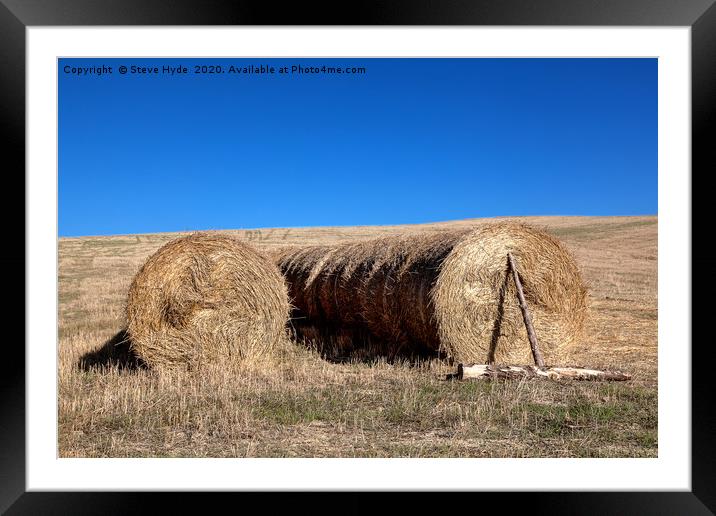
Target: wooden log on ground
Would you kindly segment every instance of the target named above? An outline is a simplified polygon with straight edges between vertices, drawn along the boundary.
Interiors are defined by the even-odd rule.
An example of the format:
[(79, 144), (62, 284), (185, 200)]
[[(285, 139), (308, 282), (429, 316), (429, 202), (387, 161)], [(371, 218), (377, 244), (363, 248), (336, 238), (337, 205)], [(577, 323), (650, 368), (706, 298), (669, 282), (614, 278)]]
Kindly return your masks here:
[(475, 364), (467, 365), (459, 364), (457, 374), (448, 376), (448, 378), (465, 379), (508, 379), (531, 378), (544, 378), (556, 380), (578, 380), (601, 381), (626, 381), (631, 379), (631, 375), (617, 371), (604, 371), (592, 369), (569, 367), (548, 367), (542, 368), (530, 365), (520, 366), (513, 366), (509, 365), (501, 366), (486, 364)]

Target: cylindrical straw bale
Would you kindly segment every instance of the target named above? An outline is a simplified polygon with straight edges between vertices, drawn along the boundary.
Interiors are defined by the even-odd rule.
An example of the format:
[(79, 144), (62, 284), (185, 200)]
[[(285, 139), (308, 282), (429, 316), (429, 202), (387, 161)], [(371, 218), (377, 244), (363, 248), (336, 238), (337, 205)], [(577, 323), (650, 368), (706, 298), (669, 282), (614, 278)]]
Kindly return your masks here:
[(127, 319), (130, 344), (134, 352), (151, 367), (219, 361), (230, 362), (263, 357), (270, 353), (284, 336), (289, 310), (285, 281), (274, 263), (248, 245), (234, 238), (211, 233), (197, 233), (167, 243), (148, 259), (132, 281), (127, 300)]
[[(555, 238), (538, 229), (517, 222), (494, 222), (471, 229), (454, 230), (430, 234), (410, 234), (338, 245), (288, 248), (276, 255), (276, 260), (287, 281), (297, 326), (312, 326), (328, 332), (355, 330), (355, 335), (369, 335), (371, 340), (380, 342), (388, 354), (443, 354), (462, 362), (530, 363), (531, 353), (507, 258), (508, 251), (515, 257), (544, 360), (554, 360), (581, 337), (586, 308), (586, 289), (576, 262), (566, 247)], [(356, 338), (353, 347), (358, 348), (367, 344)]]

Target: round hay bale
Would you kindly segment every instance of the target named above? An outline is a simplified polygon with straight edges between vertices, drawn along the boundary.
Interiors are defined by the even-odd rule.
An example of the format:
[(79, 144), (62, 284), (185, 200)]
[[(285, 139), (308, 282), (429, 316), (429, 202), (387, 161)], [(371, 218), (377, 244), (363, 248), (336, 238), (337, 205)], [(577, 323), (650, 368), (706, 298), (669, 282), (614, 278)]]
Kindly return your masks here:
[(449, 355), (462, 362), (480, 362), (493, 360), (499, 363), (525, 364), (532, 363), (531, 352), (513, 277), (510, 271), (506, 253), (513, 253), (541, 352), (547, 362), (554, 363), (581, 338), (587, 306), (587, 290), (575, 260), (563, 244), (548, 234), (526, 225), (514, 223), (497, 223), (484, 225), (459, 240), (445, 260), (432, 292), (434, 315), (437, 321), (441, 345)]
[(486, 223), (476, 229), (462, 229), (429, 234), (410, 234), (332, 246), (316, 246), (288, 249), (276, 259), (287, 280), (290, 294), (301, 318), (299, 325), (320, 327), (324, 333), (352, 329), (356, 335), (369, 335), (370, 339), (360, 339), (353, 342), (355, 349), (368, 347), (385, 350), (386, 355), (446, 355), (463, 362), (531, 363), (532, 358), (512, 276), (508, 271), (507, 252), (515, 257), (544, 360), (555, 360), (580, 338), (586, 309), (586, 290), (574, 258), (559, 241), (542, 231), (514, 222)]
[(129, 289), (126, 311), (131, 347), (151, 368), (181, 364), (194, 365), (213, 361), (232, 362), (263, 357), (270, 353), (284, 336), (289, 310), (285, 281), (272, 262), (248, 245), (228, 236), (209, 233), (198, 233), (169, 242), (151, 256), (136, 275)]

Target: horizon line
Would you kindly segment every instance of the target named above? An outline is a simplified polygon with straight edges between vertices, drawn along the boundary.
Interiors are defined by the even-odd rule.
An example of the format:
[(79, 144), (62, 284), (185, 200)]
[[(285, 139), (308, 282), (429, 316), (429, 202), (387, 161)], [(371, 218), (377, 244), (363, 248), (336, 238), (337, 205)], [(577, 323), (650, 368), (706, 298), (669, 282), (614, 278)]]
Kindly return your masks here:
[(311, 225), (281, 226), (265, 226), (230, 228), (185, 229), (168, 231), (153, 231), (141, 233), (84, 234), (66, 235), (58, 234), (58, 239), (67, 238), (105, 237), (122, 236), (149, 235), (156, 235), (178, 233), (189, 233), (207, 231), (246, 231), (272, 229), (296, 229), (336, 227), (345, 228), (407, 226), (415, 226), (477, 220), (509, 218), (556, 217), (581, 217), (585, 218), (606, 217), (658, 217), (658, 211), (657, 213), (645, 214), (618, 215), (613, 214), (607, 215), (556, 215), (552, 214), (532, 215), (500, 215), (485, 217), (472, 217), (461, 219), (453, 219), (413, 223), (360, 224)]

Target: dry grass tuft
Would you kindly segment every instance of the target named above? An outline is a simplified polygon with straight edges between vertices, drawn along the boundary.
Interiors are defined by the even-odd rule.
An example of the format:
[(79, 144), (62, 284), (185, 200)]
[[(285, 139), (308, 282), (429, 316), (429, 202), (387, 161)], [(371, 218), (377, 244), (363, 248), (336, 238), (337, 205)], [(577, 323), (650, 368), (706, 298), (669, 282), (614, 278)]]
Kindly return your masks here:
[(214, 361), (231, 362), (259, 359), (270, 354), (284, 336), (289, 309), (285, 284), (276, 266), (250, 246), (228, 236), (198, 233), (171, 241), (150, 257), (135, 277), (130, 287), (127, 302), (127, 328), (131, 349), (150, 367), (174, 366), (181, 364), (195, 366)]
[(308, 340), (336, 343), (332, 351), (342, 353), (349, 348), (370, 349), (393, 358), (399, 355), (434, 356), (440, 354), (465, 362), (482, 362), (493, 359), (499, 362), (528, 363), (531, 359), (525, 329), (507, 259), (508, 251), (515, 257), (545, 359), (555, 361), (581, 337), (586, 309), (586, 288), (574, 259), (568, 250), (554, 237), (526, 225), (512, 221), (480, 225), (477, 229), (462, 229), (430, 234), (412, 234), (337, 245), (290, 248), (273, 255), (289, 284), (289, 291), (296, 308), (293, 315), (299, 336)]

